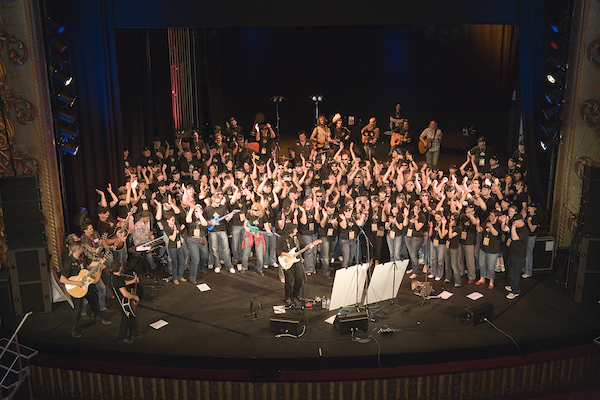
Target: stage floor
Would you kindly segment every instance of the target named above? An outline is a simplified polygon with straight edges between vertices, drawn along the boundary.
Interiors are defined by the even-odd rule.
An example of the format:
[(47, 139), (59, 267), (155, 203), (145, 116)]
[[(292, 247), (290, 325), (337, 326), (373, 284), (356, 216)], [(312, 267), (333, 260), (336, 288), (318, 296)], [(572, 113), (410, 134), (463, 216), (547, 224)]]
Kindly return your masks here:
[[(337, 313), (320, 308), (304, 310), (306, 330), (300, 338), (277, 337), (269, 330), (273, 305), (283, 305), (284, 290), (276, 269), (269, 268), (262, 277), (251, 268), (249, 272), (231, 274), (225, 271), (218, 274), (208, 270), (203, 279), (212, 289), (203, 293), (188, 281), (177, 286), (157, 280), (157, 301), (150, 301), (146, 293), (139, 306), (138, 321), (140, 330), (146, 336), (130, 344), (117, 343), (117, 332), (121, 317), (114, 300), (107, 300), (107, 305), (113, 311), (102, 315), (112, 321), (112, 325), (96, 325), (93, 320), (81, 320), (79, 329), (83, 337), (75, 340), (66, 331), (71, 308), (66, 302), (54, 304), (52, 313), (31, 315), (20, 332), (20, 341), (47, 354), (126, 364), (136, 364), (183, 368), (309, 370), (391, 367), (491, 358), (513, 355), (526, 355), (533, 352), (586, 344), (600, 334), (600, 304), (574, 303), (566, 290), (562, 292), (562, 273), (544, 272), (522, 281), (522, 292), (517, 300), (506, 300), (504, 273), (498, 274), (495, 288), (491, 290), (484, 285), (467, 284), (464, 276), (462, 288), (454, 288), (451, 284), (433, 281), (434, 295), (446, 290), (454, 294), (448, 300), (430, 299), (426, 301), (411, 292), (409, 275), (404, 276), (395, 304), (405, 307), (401, 308), (384, 301), (370, 307), (369, 342), (353, 341), (350, 334), (342, 335), (324, 320)], [(493, 306), (493, 323), (497, 329), (485, 322), (477, 326), (466, 326), (457, 319), (464, 310), (486, 302)], [(304, 287), (304, 297), (331, 296), (333, 279), (324, 277), (320, 272), (309, 277)], [(20, 317), (3, 318), (4, 333), (10, 332), (19, 323)], [(260, 304), (258, 315), (265, 318), (254, 320), (248, 316), (251, 298), (255, 305)], [(386, 325), (396, 330), (394, 334), (380, 334), (375, 332)], [(169, 324), (157, 330), (148, 326), (161, 319)], [(484, 296), (475, 302), (465, 296), (478, 291)], [(142, 275), (142, 285), (155, 284), (153, 280)], [(302, 310), (289, 310), (287, 314), (298, 315)], [(423, 273), (416, 280), (426, 280)]]

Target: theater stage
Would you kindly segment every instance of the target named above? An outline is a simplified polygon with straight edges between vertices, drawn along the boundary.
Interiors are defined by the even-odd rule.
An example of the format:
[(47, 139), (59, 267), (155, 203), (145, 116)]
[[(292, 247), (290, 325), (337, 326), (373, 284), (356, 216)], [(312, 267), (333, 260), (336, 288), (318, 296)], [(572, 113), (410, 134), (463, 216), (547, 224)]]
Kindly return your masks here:
[[(74, 339), (66, 331), (71, 308), (66, 302), (54, 304), (52, 313), (31, 315), (19, 334), (20, 342), (39, 350), (42, 355), (67, 357), (129, 365), (141, 365), (163, 367), (259, 371), (269, 376), (285, 371), (367, 368), (384, 368), (487, 359), (511, 356), (524, 357), (532, 353), (590, 344), (600, 333), (600, 304), (575, 303), (563, 286), (561, 272), (539, 272), (522, 282), (521, 297), (512, 301), (505, 299), (504, 274), (498, 274), (496, 287), (490, 291), (487, 286), (463, 283), (461, 289), (444, 282), (433, 282), (434, 294), (446, 290), (454, 294), (448, 299), (424, 299), (412, 293), (408, 274), (404, 276), (395, 304), (406, 308), (399, 308), (385, 300), (369, 308), (370, 318), (367, 334), (371, 340), (354, 341), (350, 334), (342, 335), (324, 320), (337, 313), (320, 308), (288, 311), (288, 315), (304, 314), (306, 329), (300, 338), (276, 337), (270, 330), (270, 318), (273, 305), (283, 305), (284, 291), (276, 270), (271, 268), (262, 277), (252, 270), (245, 273), (207, 272), (203, 279), (212, 289), (203, 293), (187, 281), (178, 286), (142, 276), (142, 285), (151, 284), (159, 287), (155, 301), (151, 301), (147, 287), (139, 307), (139, 328), (146, 336), (129, 344), (117, 343), (117, 333), (120, 317), (114, 299), (106, 302), (113, 311), (104, 315), (112, 325), (97, 325), (91, 320), (80, 320), (81, 339)], [(485, 302), (493, 305), (493, 326), (485, 322), (475, 326), (468, 326), (457, 320), (461, 313)], [(306, 298), (331, 295), (333, 280), (319, 273), (309, 277), (303, 291)], [(16, 326), (20, 317), (10, 317), (3, 320), (5, 333)], [(265, 318), (254, 320), (249, 316), (251, 298), (255, 305), (260, 304), (258, 315)], [(169, 324), (157, 330), (148, 326), (161, 319)], [(476, 291), (485, 296), (475, 302), (465, 296)], [(388, 325), (396, 331), (391, 334), (376, 333), (378, 329)], [(417, 280), (424, 280), (424, 274), (420, 274)]]

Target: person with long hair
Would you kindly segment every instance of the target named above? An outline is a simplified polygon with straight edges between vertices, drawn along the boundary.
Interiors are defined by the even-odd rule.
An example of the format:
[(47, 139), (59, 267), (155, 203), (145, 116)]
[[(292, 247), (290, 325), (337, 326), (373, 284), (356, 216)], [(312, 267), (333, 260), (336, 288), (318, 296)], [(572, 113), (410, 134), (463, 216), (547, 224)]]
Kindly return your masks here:
[(265, 232), (270, 232), (270, 226), (262, 205), (258, 202), (254, 202), (244, 216), (244, 226), (245, 234), (243, 243), (242, 272), (248, 270), (248, 264), (250, 253), (253, 248), (256, 256), (256, 268), (259, 275), (264, 276), (263, 267), (263, 257), (266, 252)]

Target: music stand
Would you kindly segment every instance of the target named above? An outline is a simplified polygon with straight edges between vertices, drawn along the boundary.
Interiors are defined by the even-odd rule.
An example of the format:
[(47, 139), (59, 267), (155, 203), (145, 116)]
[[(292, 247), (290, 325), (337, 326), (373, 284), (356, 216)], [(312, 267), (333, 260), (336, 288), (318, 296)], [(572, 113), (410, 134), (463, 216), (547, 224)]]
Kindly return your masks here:
[[(367, 301), (371, 304), (390, 299), (392, 304), (394, 304), (394, 299), (397, 295), (408, 264), (410, 260), (405, 260), (400, 262), (390, 262), (383, 264), (376, 265), (373, 274), (372, 273), (370, 284), (367, 290), (367, 295), (364, 304), (366, 305)], [(406, 310), (406, 308), (398, 305), (397, 306)]]
[(366, 278), (369, 267), (369, 263), (365, 263), (342, 269), (337, 270), (335, 275), (329, 309), (331, 310), (351, 305), (356, 305), (360, 304), (363, 295)]

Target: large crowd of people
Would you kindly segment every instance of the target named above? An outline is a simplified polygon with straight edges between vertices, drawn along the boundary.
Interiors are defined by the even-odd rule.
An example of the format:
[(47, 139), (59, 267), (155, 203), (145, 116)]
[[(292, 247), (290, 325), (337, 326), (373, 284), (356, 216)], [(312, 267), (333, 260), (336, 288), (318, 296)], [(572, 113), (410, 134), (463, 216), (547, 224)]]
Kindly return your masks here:
[[(402, 137), (390, 149), (387, 159), (377, 160), (374, 150), (380, 134), (375, 117), (361, 131), (361, 140), (355, 142), (337, 114), (328, 125), (325, 117), (320, 117), (311, 135), (300, 130), (297, 140), (285, 155), (277, 146), (277, 135), (271, 124), (258, 124), (253, 136), (245, 134), (234, 118), (229, 119), (225, 132), (218, 125), (208, 140), (203, 140), (197, 131), (172, 143), (158, 138), (135, 159), (125, 150), (123, 160), (125, 186), (98, 189), (97, 223), (86, 220), (72, 242), (81, 242), (85, 251), (69, 249), (70, 263), (74, 263), (72, 256), (96, 258), (105, 248), (112, 251), (109, 261), (116, 260), (124, 266), (132, 253), (146, 257), (148, 270), (156, 270), (164, 260), (174, 286), (187, 281), (195, 284), (207, 273), (244, 273), (252, 269), (261, 276), (266, 268), (279, 267), (279, 278), (285, 285), (285, 296), (288, 303), (298, 296), (299, 280), (319, 272), (330, 278), (337, 268), (345, 268), (359, 262), (377, 263), (410, 259), (407, 272), (412, 280), (423, 273), (429, 279), (451, 283), (456, 287), (466, 284), (484, 285), (493, 290), (497, 270), (506, 268), (509, 281), (505, 287), (508, 299), (515, 299), (520, 294), (520, 280), (532, 276), (534, 244), (540, 222), (537, 207), (528, 196), (526, 178), (528, 161), (522, 143), (504, 166), (483, 136), (466, 154), (462, 165), (451, 164), (446, 171), (437, 167), (443, 134), (433, 120), (419, 136), (428, 161), (419, 166), (405, 145), (409, 121), (401, 115), (398, 105), (390, 117), (390, 134)], [(280, 256), (295, 258), (292, 248), (304, 249), (302, 260), (285, 269), (280, 267)], [(161, 238), (165, 246), (149, 251), (136, 252), (137, 247)], [(105, 305), (93, 304), (93, 310), (97, 317)]]

